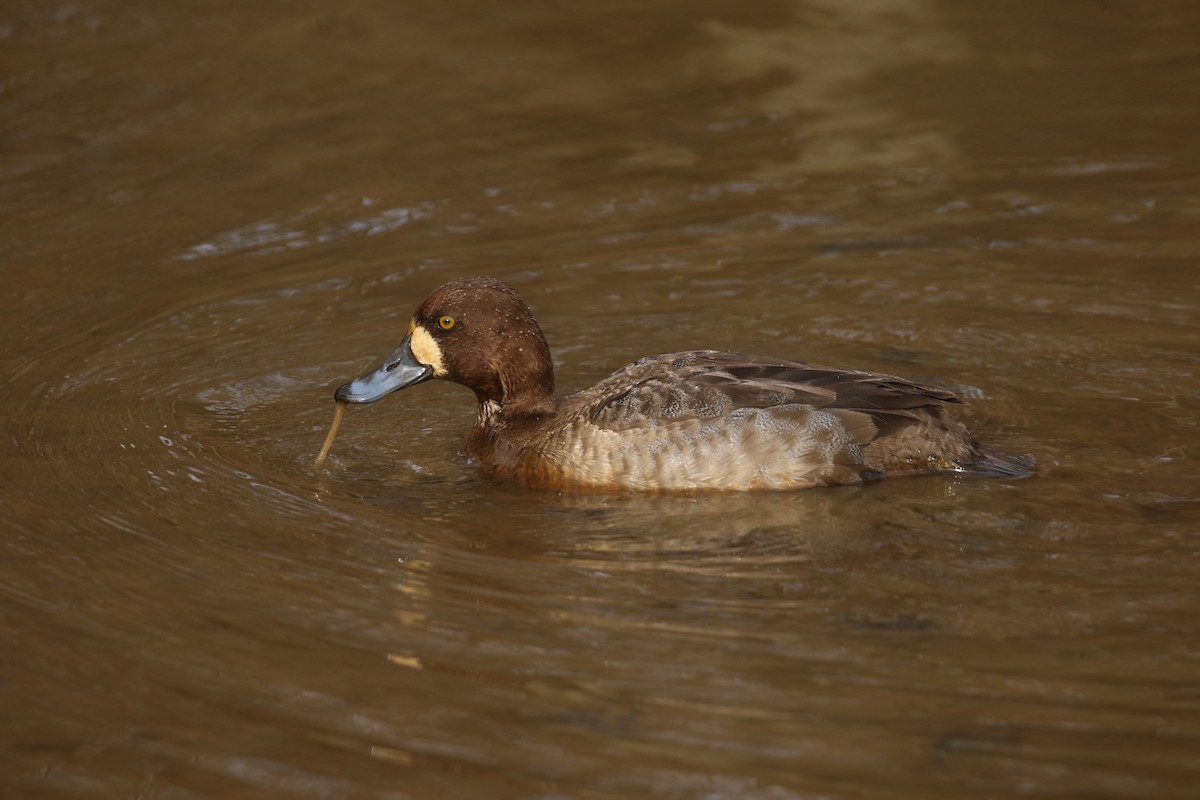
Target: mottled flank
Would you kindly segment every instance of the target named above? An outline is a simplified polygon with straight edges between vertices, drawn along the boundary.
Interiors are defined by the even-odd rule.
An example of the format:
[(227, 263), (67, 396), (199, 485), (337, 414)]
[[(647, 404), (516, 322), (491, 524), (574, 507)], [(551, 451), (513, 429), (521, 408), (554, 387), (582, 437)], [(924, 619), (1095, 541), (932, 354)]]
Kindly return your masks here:
[[(554, 379), (548, 346), (528, 307), (510, 287), (492, 278), (465, 278), (438, 288), (413, 316), (412, 331), (421, 333), (421, 348), (412, 349), (413, 332), (396, 350), (397, 361), (379, 368), (390, 371), (400, 365), (414, 378), (383, 393), (435, 376), (460, 383), (475, 391), (480, 411), (466, 451), (486, 472), (537, 486), (583, 490), (684, 491), (786, 489), (854, 483), (890, 475), (969, 470), (1001, 475), (1027, 475), (1028, 464), (981, 447), (945, 407), (961, 401), (945, 390), (886, 375), (834, 369), (780, 359), (720, 351), (696, 351), (648, 357), (624, 367), (591, 388), (560, 400), (554, 397)], [(339, 398), (369, 403), (381, 396), (353, 397), (348, 387), (382, 382), (379, 371), (339, 390)], [(447, 331), (437, 323), (448, 316), (455, 322)]]

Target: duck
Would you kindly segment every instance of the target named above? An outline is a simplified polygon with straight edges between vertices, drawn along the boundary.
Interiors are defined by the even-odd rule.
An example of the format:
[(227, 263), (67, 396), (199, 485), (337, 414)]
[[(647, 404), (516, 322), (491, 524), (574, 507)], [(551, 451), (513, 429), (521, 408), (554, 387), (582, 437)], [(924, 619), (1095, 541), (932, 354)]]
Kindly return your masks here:
[(630, 363), (587, 389), (559, 398), (549, 345), (530, 308), (511, 286), (493, 277), (476, 276), (455, 279), (434, 290), (414, 312), (402, 341), (378, 367), (336, 389), (335, 398), (341, 404), (366, 404), (430, 380), (449, 380), (473, 391), (478, 411), (465, 446), (466, 457), (488, 475), (533, 487), (582, 492), (627, 491), (677, 493), (797, 489), (862, 483), (883, 478), (934, 473), (970, 473), (1021, 477), (1029, 471), (1024, 461), (980, 445), (949, 409), (962, 402), (950, 391), (894, 376), (721, 350), (699, 350), (651, 356)]

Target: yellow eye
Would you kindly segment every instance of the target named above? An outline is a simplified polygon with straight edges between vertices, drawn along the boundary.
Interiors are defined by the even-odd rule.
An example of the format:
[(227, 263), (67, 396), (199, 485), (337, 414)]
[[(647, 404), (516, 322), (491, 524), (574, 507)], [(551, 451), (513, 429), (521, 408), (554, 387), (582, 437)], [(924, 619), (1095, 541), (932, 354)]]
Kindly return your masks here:
[(444, 330), (449, 330), (455, 327), (456, 321), (451, 315), (443, 315), (438, 318), (437, 322), (440, 328)]

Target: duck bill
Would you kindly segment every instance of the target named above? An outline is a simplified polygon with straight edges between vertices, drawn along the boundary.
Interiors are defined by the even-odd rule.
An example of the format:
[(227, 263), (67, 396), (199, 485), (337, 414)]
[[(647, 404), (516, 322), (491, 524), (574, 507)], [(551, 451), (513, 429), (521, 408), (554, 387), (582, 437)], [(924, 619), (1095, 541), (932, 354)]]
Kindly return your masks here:
[(393, 392), (422, 382), (433, 377), (433, 368), (418, 361), (412, 353), (410, 340), (407, 336), (396, 350), (388, 357), (380, 367), (338, 388), (335, 394), (335, 399), (340, 402), (361, 404), (372, 403)]

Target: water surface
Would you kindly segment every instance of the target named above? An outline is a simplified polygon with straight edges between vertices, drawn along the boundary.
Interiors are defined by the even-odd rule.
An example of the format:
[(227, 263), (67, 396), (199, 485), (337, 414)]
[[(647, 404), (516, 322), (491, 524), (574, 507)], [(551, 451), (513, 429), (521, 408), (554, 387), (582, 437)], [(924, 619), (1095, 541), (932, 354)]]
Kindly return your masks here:
[[(1196, 466), (1200, 402), (1200, 153), (1197, 149), (1200, 13), (1190, 4), (870, 2), (604, 4), (592, 7), (355, 2), (332, 9), (214, 2), (199, 10), (97, 0), (83, 4), (20, 3), (0, 13), (0, 245), (4, 396), (0, 403), (0, 795), (18, 797), (524, 798), (1191, 797), (1200, 778), (1200, 473)], [(348, 414), (326, 469), (310, 467), (332, 414), (331, 390), (391, 350), (423, 295), (446, 279), (484, 272), (513, 283), (534, 308), (554, 350), (560, 387), (578, 390), (640, 355), (711, 346), (892, 373), (949, 387), (970, 403), (963, 414), (982, 441), (1038, 460), (1038, 475), (1022, 480), (927, 477), (809, 492), (729, 497), (564, 496), (487, 481), (458, 454), (474, 408), (462, 387), (427, 384)]]

